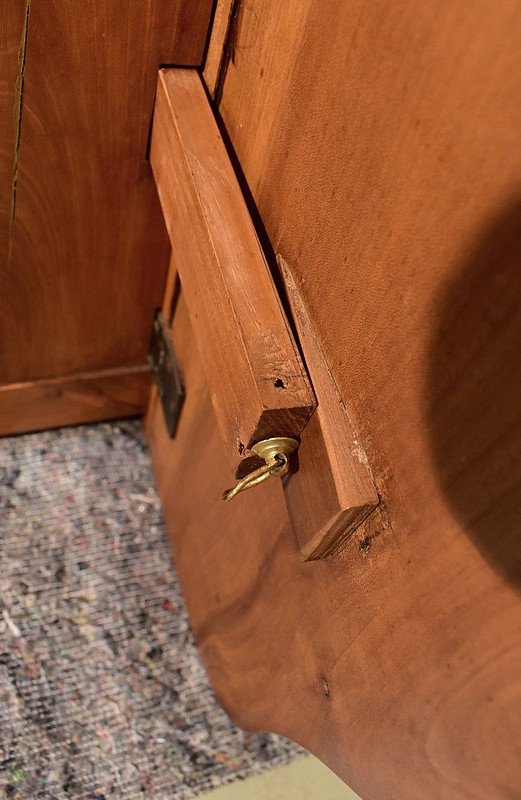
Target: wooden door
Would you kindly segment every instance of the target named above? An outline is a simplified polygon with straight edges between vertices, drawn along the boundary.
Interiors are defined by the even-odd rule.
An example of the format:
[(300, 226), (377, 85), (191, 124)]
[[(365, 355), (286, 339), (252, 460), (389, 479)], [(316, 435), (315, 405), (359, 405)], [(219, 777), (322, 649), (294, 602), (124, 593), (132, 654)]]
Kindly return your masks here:
[[(321, 758), (367, 800), (386, 798), (515, 798), (521, 784), (521, 505), (521, 385), (517, 365), (521, 341), (521, 150), (521, 17), (516, 2), (443, 3), (269, 2), (219, 4), (204, 74), (250, 207), (273, 270), (280, 291), (287, 290), (304, 359), (319, 378), (318, 407), (301, 434), (301, 461), (314, 467), (293, 472), (284, 491), (280, 481), (270, 480), (224, 504), (220, 495), (232, 479), (236, 461), (224, 441), (219, 405), (227, 391), (210, 384), (191, 291), (183, 285), (173, 316), (173, 339), (187, 394), (175, 439), (168, 436), (157, 395), (153, 392), (146, 423), (161, 497), (198, 645), (216, 691), (233, 718), (246, 728), (272, 730), (292, 737)], [(318, 413), (326, 457), (338, 460), (349, 429), (353, 437), (348, 451), (364, 469), (348, 473), (352, 507), (362, 498), (366, 512), (350, 519), (338, 549), (317, 549), (303, 517), (290, 519), (291, 490), (309, 499), (307, 515), (315, 514), (331, 484), (331, 460), (311, 459)], [(332, 425), (319, 395), (326, 374), (348, 421)], [(327, 503), (347, 497), (336, 483)]]
[(154, 312), (161, 303), (169, 257), (169, 246), (151, 174), (147, 151), (158, 69), (163, 64), (199, 66), (204, 57), (212, 0), (148, 0), (122, 3), (111, 0), (3, 0), (0, 11), (0, 435), (143, 412), (150, 385), (147, 357)]

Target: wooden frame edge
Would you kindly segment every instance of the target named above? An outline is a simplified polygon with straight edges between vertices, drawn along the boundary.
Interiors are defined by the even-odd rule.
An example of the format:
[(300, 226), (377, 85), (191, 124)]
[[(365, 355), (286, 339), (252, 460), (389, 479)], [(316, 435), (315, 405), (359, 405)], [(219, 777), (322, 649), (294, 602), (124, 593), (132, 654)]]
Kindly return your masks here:
[(70, 425), (82, 424), (140, 415), (145, 412), (151, 383), (151, 373), (147, 364), (133, 367), (123, 367), (84, 373), (44, 380), (0, 386), (0, 436), (11, 435)]

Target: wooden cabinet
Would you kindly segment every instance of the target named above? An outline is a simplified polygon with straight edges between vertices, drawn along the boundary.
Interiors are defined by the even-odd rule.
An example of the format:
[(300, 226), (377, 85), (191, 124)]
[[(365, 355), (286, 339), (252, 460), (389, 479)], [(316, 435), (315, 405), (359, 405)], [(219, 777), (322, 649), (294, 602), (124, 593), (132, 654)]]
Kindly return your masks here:
[[(521, 381), (517, 364), (521, 347), (521, 14), (516, 2), (389, 3), (221, 0), (215, 9), (211, 37), (204, 48), (210, 10), (203, 2), (170, 10), (155, 2), (129, 19), (128, 30), (146, 20), (148, 33), (125, 72), (127, 46), (111, 26), (110, 3), (85, 25), (93, 38), (103, 31), (87, 94), (71, 90), (80, 70), (69, 47), (70, 91), (48, 103), (31, 61), (31, 24), (45, 26), (31, 4), (23, 95), (29, 111), (17, 154), (16, 211), (8, 248), (5, 327), (23, 318), (35, 347), (24, 360), (18, 332), (2, 339), (9, 384), (0, 390), (0, 406), (15, 382), (48, 381), (85, 370), (141, 369), (154, 308), (163, 302), (186, 395), (175, 438), (169, 436), (155, 387), (151, 394), (145, 423), (162, 501), (197, 643), (212, 682), (227, 711), (245, 728), (277, 731), (303, 744), (346, 780), (364, 799), (515, 798), (521, 784), (521, 424)], [(239, 459), (249, 457), (263, 409), (269, 409), (266, 437), (297, 407), (299, 453), (284, 481), (272, 478), (223, 504), (221, 493), (233, 483)], [(201, 69), (163, 74), (155, 113), (169, 113), (152, 127), (149, 152), (173, 249), (165, 292), (168, 243), (146, 156), (157, 68), (165, 63)], [(64, 173), (34, 189), (36, 147), (47, 171), (60, 138)], [(80, 23), (63, 15), (48, 42), (75, 41)], [(166, 48), (158, 20), (170, 19), (182, 57)], [(160, 94), (177, 76), (189, 95)], [(36, 38), (35, 59), (47, 59), (52, 45)], [(283, 358), (270, 360), (263, 345), (271, 336)], [(116, 93), (121, 116), (102, 125)], [(125, 160), (127, 137), (135, 137), (140, 155)], [(45, 354), (46, 341), (35, 333), (50, 330), (58, 343)], [(84, 126), (95, 117), (91, 144), (85, 146)], [(229, 309), (221, 328), (211, 306)], [(295, 381), (282, 396), (274, 381)], [(40, 103), (51, 118), (42, 134)], [(263, 377), (273, 381), (265, 394), (256, 388)], [(73, 121), (55, 109), (75, 107)], [(66, 310), (61, 329), (54, 309)], [(273, 363), (292, 366), (279, 376)]]

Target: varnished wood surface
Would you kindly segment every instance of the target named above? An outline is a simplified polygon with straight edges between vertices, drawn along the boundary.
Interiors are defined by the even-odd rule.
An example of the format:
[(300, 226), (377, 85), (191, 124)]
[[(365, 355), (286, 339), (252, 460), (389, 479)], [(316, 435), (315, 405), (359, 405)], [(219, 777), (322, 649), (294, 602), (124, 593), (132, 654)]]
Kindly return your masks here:
[(141, 415), (145, 410), (151, 386), (150, 369), (146, 366), (130, 369), (126, 368), (87, 373), (44, 381), (8, 385), (0, 387), (0, 436), (10, 435), (51, 428)]
[[(202, 62), (212, 1), (208, 0), (149, 0), (127, 3), (50, 0), (31, 3), (28, 23), (15, 212), (9, 262), (3, 262), (0, 302), (0, 380), (3, 384), (49, 378), (81, 372), (142, 363), (146, 356), (154, 309), (161, 304), (169, 247), (147, 158), (147, 147), (158, 69), (164, 63), (196, 65)], [(10, 194), (0, 197), (0, 206), (10, 205)], [(24, 3), (10, 3), (23, 11)], [(10, 110), (7, 124), (13, 124)]]
[(213, 403), (226, 445), (238, 462), (245, 451), (260, 440), (276, 436), (299, 437), (316, 406), (315, 399), (284, 314), (245, 202), (198, 74), (195, 70), (170, 70), (160, 71), (152, 134), (151, 160), (162, 208), (172, 245), (172, 261), (177, 269), (200, 349)]
[[(149, 424), (159, 484), (198, 644), (217, 692), (234, 717), (246, 727), (277, 730), (301, 742), (342, 776), (366, 800), (491, 800), (514, 800), (521, 785), (521, 591), (520, 516), (521, 388), (516, 366), (521, 346), (521, 202), (521, 65), (519, 5), (510, 0), (414, 4), (310, 2), (277, 4), (262, 0), (243, 6), (233, 61), (229, 65), (220, 109), (274, 248), (288, 262), (316, 330), (318, 340), (367, 457), (383, 502), (327, 562), (303, 563), (286, 516), (281, 487), (273, 481), (223, 507), (218, 498), (222, 482), (222, 445), (193, 350), (187, 349), (187, 397), (177, 441), (166, 442), (159, 418)], [(177, 355), (190, 345), (186, 316), (177, 321)]]

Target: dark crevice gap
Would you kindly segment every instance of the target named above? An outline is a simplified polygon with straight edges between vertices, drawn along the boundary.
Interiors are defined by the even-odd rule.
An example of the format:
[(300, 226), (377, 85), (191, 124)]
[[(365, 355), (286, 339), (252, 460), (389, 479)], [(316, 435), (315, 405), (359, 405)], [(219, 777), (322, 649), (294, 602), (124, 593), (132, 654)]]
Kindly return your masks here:
[(218, 0), (213, 0), (212, 7), (209, 19), (206, 39), (202, 57), (200, 66), (199, 68), (201, 72), (203, 71), (206, 63), (209, 48), (210, 44), (215, 17), (217, 10)]
[(238, 37), (240, 15), (242, 8), (242, 0), (233, 0), (231, 11), (230, 13), (226, 35), (214, 93), (214, 99), (215, 107), (218, 108), (221, 100), (230, 59), (234, 64), (236, 46)]
[(14, 123), (15, 133), (11, 197), (11, 208), (9, 242), (9, 261), (12, 247), (12, 234), (15, 220), (19, 154), (21, 139), (24, 81), (27, 47), (30, 10), (30, 4), (31, 0), (26, 0), (24, 19), (19, 52), (19, 70), (16, 85), (14, 111)]

